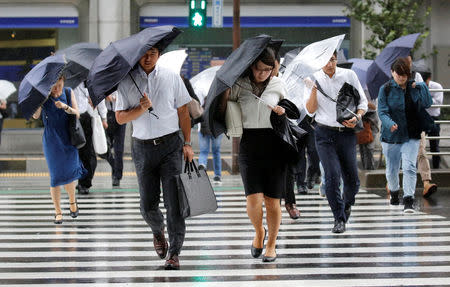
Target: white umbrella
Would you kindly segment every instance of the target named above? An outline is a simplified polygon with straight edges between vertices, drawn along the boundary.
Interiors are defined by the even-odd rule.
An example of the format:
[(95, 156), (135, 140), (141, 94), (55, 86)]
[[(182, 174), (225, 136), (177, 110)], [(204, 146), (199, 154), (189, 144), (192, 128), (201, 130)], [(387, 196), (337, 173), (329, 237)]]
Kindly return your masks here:
[(13, 83), (10, 82), (5, 80), (0, 80), (0, 100), (5, 100), (11, 95), (15, 92), (17, 91), (17, 90)]
[(181, 50), (176, 50), (165, 53), (161, 55), (157, 62), (158, 66), (167, 68), (175, 72), (175, 73), (180, 74), (181, 68), (185, 60), (188, 55), (184, 49), (179, 49)]
[(196, 75), (190, 79), (191, 84), (196, 94), (200, 101), (200, 102), (202, 106), (207, 95), (214, 78), (217, 71), (222, 66), (220, 65), (216, 66), (214, 66), (206, 69)]
[(297, 56), (290, 62), (282, 76), (282, 78), (286, 83), (288, 94), (287, 98), (293, 102), (298, 107), (301, 114), (301, 119), (305, 116), (303, 95), (308, 92), (311, 87), (311, 84), (307, 82), (305, 86), (305, 79), (309, 76), (323, 68), (327, 63), (329, 61), (335, 50), (337, 50), (345, 37), (344, 34), (310, 44), (301, 50)]

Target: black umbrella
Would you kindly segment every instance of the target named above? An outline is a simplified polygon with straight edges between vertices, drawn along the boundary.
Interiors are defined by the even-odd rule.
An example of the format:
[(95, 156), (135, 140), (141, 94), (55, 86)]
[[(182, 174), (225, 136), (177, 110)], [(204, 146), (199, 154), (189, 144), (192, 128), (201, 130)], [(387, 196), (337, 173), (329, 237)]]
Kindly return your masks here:
[(299, 48), (296, 48), (287, 52), (284, 56), (284, 60), (282, 62), (280, 66), (280, 72), (284, 72), (286, 68), (292, 61), (300, 52), (302, 49), (302, 47), (297, 47)]
[(272, 37), (267, 35), (260, 35), (255, 37), (245, 40), (238, 49), (234, 50), (226, 60), (220, 69), (216, 73), (215, 77), (209, 91), (206, 99), (205, 112), (205, 116), (213, 136), (216, 137), (226, 131), (225, 120), (216, 116), (220, 99), (219, 95), (229, 88), (233, 86), (236, 81), (258, 57), (266, 47), (271, 46), (277, 53), (282, 43), (282, 40), (272, 40)]
[(408, 56), (411, 50), (414, 46), (417, 39), (420, 33), (416, 33), (401, 37), (389, 43), (381, 52), (376, 58), (372, 64), (368, 67), (367, 73), (366, 80), (370, 96), (373, 100), (377, 98), (380, 87), (385, 83), (391, 78), (391, 72), (390, 68), (392, 64), (396, 59), (400, 57), (404, 57)]
[(66, 64), (63, 56), (59, 55), (54, 55), (46, 58), (34, 67), (26, 74), (19, 87), (18, 99), (18, 103), (23, 115), (27, 120), (30, 119), (34, 112), (47, 100), (51, 90), (51, 87), (56, 83), (62, 72)]
[(96, 105), (109, 95), (116, 90), (118, 85), (136, 64), (139, 60), (149, 49), (157, 44), (161, 51), (165, 49), (182, 31), (173, 26), (160, 26), (156, 27), (147, 28), (138, 33), (124, 39), (119, 40), (112, 43), (100, 53), (100, 55), (96, 58), (88, 76), (87, 85), (92, 102)]
[(79, 43), (71, 46), (65, 49), (57, 51), (55, 55), (64, 55), (66, 59), (67, 64), (64, 70), (65, 82), (65, 86), (74, 88), (87, 79), (89, 71), (91, 68), (96, 58), (102, 51), (98, 44), (92, 43)]

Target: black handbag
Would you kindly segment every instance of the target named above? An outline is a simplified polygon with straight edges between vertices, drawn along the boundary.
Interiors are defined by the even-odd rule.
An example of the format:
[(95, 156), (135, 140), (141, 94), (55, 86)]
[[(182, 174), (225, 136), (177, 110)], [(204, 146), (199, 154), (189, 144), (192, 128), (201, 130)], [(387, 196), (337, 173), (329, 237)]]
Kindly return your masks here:
[[(74, 146), (78, 149), (82, 148), (86, 143), (86, 139), (83, 128), (82, 127), (79, 119), (76, 115), (72, 114), (67, 114), (68, 118), (68, 126), (71, 143)], [(67, 99), (68, 105), (72, 107), (71, 102), (71, 90), (65, 87), (65, 91)]]
[[(358, 90), (353, 86), (347, 83), (342, 86), (338, 93), (337, 99), (332, 98), (324, 92), (317, 80), (315, 83), (319, 91), (327, 98), (332, 101), (336, 103), (336, 121), (341, 124), (345, 121), (350, 119), (356, 116), (357, 106), (359, 105), (360, 97)], [(358, 132), (364, 129), (362, 120), (358, 120), (353, 130), (356, 132)]]
[(217, 208), (217, 201), (211, 184), (208, 176), (205, 170), (199, 170), (193, 161), (189, 163), (186, 160), (184, 173), (180, 174), (177, 179), (179, 206), (181, 215), (186, 218), (214, 212)]

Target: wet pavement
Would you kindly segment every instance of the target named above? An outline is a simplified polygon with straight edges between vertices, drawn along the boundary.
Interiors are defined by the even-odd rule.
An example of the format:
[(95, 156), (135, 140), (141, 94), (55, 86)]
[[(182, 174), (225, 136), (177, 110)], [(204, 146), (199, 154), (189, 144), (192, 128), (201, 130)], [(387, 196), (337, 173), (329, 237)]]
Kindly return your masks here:
[(283, 217), (277, 244), (278, 259), (273, 263), (265, 263), (250, 256), (250, 247), (254, 234), (246, 213), (243, 187), (239, 176), (224, 176), (222, 186), (215, 186), (219, 208), (216, 212), (187, 220), (187, 232), (184, 247), (180, 257), (181, 271), (167, 271), (162, 268), (164, 261), (157, 257), (152, 245), (152, 234), (140, 215), (136, 178), (131, 174), (126, 174), (120, 189), (112, 189), (110, 175), (99, 173), (94, 180), (94, 186), (89, 195), (79, 196), (80, 215), (76, 220), (69, 217), (67, 196), (63, 195), (64, 221), (62, 225), (53, 225), (53, 210), (48, 188), (48, 177), (38, 176), (0, 177), (0, 285), (9, 286), (254, 286), (439, 286), (450, 285), (450, 228), (448, 191), (440, 190), (428, 201), (417, 196), (418, 211), (414, 214), (404, 215), (401, 206), (391, 207), (384, 190), (360, 191), (345, 233), (338, 235), (331, 233), (333, 219), (326, 200), (318, 194), (317, 187), (306, 195), (296, 197), (302, 214), (299, 220), (291, 220), (283, 208)]

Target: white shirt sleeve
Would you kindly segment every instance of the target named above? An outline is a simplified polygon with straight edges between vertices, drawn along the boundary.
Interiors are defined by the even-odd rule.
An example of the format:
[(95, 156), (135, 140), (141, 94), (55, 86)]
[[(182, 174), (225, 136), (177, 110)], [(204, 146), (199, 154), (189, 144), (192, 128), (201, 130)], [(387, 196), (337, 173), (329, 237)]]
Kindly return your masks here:
[(120, 111), (129, 109), (130, 105), (124, 90), (123, 87), (124, 85), (119, 84), (118, 87), (116, 96), (115, 111)]
[(103, 100), (98, 104), (97, 109), (99, 114), (102, 119), (106, 119), (107, 117), (107, 110), (105, 102), (105, 100)]

